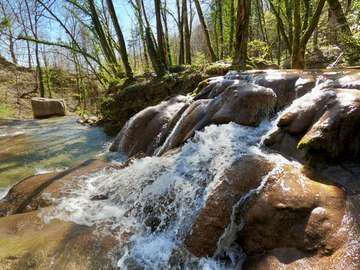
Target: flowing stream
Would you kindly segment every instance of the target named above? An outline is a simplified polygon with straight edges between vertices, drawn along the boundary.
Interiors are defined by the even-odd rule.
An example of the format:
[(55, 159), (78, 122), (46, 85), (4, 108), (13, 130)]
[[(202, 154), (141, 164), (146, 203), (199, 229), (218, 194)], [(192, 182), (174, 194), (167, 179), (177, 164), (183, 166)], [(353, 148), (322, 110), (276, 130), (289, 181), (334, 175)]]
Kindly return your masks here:
[[(100, 171), (82, 180), (80, 189), (74, 190), (70, 197), (61, 199), (58, 206), (52, 212), (43, 215), (46, 221), (56, 218), (72, 221), (79, 224), (90, 225), (96, 225), (101, 229), (117, 231), (119, 239), (119, 252), (117, 262), (119, 269), (233, 269), (243, 257), (242, 254), (230, 254), (234, 260), (228, 265), (222, 265), (214, 259), (207, 258), (197, 259), (188, 254), (183, 247), (182, 243), (196, 216), (206, 200), (207, 196), (218, 183), (219, 178), (230, 165), (244, 154), (253, 153), (262, 154), (259, 145), (262, 137), (271, 127), (271, 122), (264, 121), (259, 127), (247, 127), (232, 123), (221, 125), (212, 125), (199, 132), (179, 150), (161, 157), (153, 156), (136, 160), (129, 166), (124, 169), (116, 169)], [(107, 199), (96, 201), (90, 199), (95, 196), (105, 194)], [(124, 235), (132, 235), (124, 241)]]
[(7, 189), (7, 188), (16, 182), (26, 177), (37, 174), (54, 171), (60, 171), (74, 166), (82, 161), (102, 155), (106, 151), (110, 138), (106, 136), (101, 128), (92, 128), (78, 124), (75, 117), (64, 117), (42, 120), (0, 120), (0, 199)]
[[(125, 270), (183, 269), (222, 270), (240, 269), (245, 256), (239, 247), (233, 249), (231, 245), (234, 234), (242, 225), (235, 222), (236, 208), (234, 208), (231, 223), (219, 241), (216, 254), (223, 256), (227, 256), (228, 260), (217, 260), (216, 256), (212, 258), (195, 258), (184, 248), (184, 240), (196, 217), (214, 188), (220, 183), (219, 179), (232, 164), (244, 155), (253, 153), (264, 156), (278, 164), (289, 162), (300, 165), (294, 161), (289, 161), (280, 155), (267, 153), (261, 146), (262, 139), (278, 120), (265, 121), (257, 127), (250, 127), (231, 123), (220, 125), (211, 125), (198, 132), (179, 149), (172, 150), (162, 156), (146, 157), (134, 160), (130, 165), (122, 169), (114, 168), (99, 171), (79, 179), (79, 187), (71, 191), (67, 197), (58, 199), (57, 204), (50, 212), (46, 210), (41, 214), (46, 223), (54, 219), (61, 219), (89, 226), (96, 226), (100, 233), (116, 233), (119, 243), (114, 253), (110, 254), (114, 259), (118, 269)], [(0, 151), (0, 187), (8, 186), (13, 181), (40, 171), (62, 169), (87, 158), (102, 155), (106, 152), (108, 140), (100, 128), (89, 128), (76, 124), (74, 117), (61, 119), (13, 123), (5, 123), (4, 128), (0, 128), (0, 142), (3, 146)], [(237, 205), (261, 190), (268, 176), (265, 176), (260, 186), (246, 194)], [(310, 95), (320, 95), (321, 91), (313, 91)], [(279, 169), (275, 168), (270, 174)], [(93, 200), (97, 197), (103, 199)]]

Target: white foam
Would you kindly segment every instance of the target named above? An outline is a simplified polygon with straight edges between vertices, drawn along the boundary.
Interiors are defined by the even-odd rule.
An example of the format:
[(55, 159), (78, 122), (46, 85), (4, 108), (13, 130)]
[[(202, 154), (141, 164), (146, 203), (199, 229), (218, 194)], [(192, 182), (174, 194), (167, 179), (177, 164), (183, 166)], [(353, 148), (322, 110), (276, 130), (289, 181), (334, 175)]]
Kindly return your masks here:
[[(232, 123), (219, 126), (215, 125), (208, 126), (201, 132), (197, 132), (194, 137), (183, 146), (181, 151), (159, 157), (147, 157), (137, 160), (126, 168), (122, 169), (103, 170), (79, 181), (80, 187), (70, 192), (69, 197), (61, 199), (54, 211), (44, 217), (46, 221), (56, 218), (67, 220), (86, 225), (109, 226), (116, 228), (120, 236), (123, 232), (131, 230), (133, 235), (127, 246), (128, 250), (118, 262), (124, 264), (127, 258), (133, 258), (147, 269), (159, 269), (166, 266), (173, 251), (180, 244), (191, 227), (194, 219), (201, 208), (207, 196), (216, 185), (223, 172), (237, 159), (244, 154), (255, 151), (260, 151), (257, 147), (261, 137), (270, 127), (269, 123), (265, 122), (256, 128), (243, 126)], [(146, 218), (155, 217), (159, 220), (159, 226), (152, 232), (150, 228), (144, 225)], [(203, 263), (202, 269), (224, 269), (210, 260)], [(106, 194), (108, 199), (95, 201), (90, 198), (100, 194)]]

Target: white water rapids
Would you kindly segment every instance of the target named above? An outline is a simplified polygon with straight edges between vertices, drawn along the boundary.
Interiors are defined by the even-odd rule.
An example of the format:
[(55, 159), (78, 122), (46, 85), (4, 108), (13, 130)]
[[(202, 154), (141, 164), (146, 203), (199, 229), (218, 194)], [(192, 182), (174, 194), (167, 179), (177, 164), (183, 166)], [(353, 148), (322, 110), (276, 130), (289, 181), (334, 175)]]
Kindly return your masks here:
[[(212, 125), (197, 133), (179, 149), (171, 151), (163, 156), (155, 156), (138, 159), (123, 169), (106, 169), (81, 179), (78, 189), (69, 190), (69, 196), (61, 199), (51, 213), (46, 212), (42, 216), (46, 222), (56, 218), (90, 226), (96, 226), (99, 232), (116, 232), (119, 240), (118, 250), (110, 256), (115, 256), (117, 267), (122, 270), (186, 269), (219, 270), (241, 269), (241, 264), (244, 258), (239, 249), (231, 249), (232, 227), (242, 226), (234, 223), (233, 217), (231, 223), (220, 240), (217, 249), (217, 255), (225, 251), (231, 262), (225, 265), (215, 258), (195, 258), (186, 251), (183, 242), (197, 216), (208, 196), (218, 183), (225, 170), (243, 155), (253, 153), (263, 155), (279, 164), (283, 162), (291, 162), (278, 155), (266, 153), (260, 148), (263, 136), (277, 123), (277, 118), (271, 122), (263, 121), (259, 127), (248, 127), (232, 123), (221, 125)], [(261, 184), (258, 189), (252, 190), (241, 199), (245, 199), (262, 188)], [(307, 95), (321, 95), (316, 89)], [(98, 196), (103, 200), (94, 200)], [(262, 184), (267, 180), (265, 176)]]
[[(70, 196), (61, 200), (53, 212), (44, 216), (46, 220), (58, 218), (86, 225), (96, 225), (100, 228), (106, 228), (118, 231), (119, 239), (126, 234), (132, 235), (122, 251), (118, 260), (119, 269), (130, 269), (129, 264), (141, 266), (135, 269), (232, 269), (231, 266), (226, 268), (213, 259), (207, 258), (196, 260), (186, 255), (187, 265), (181, 265), (183, 258), (174, 258), (175, 251), (181, 249), (182, 242), (208, 195), (216, 184), (226, 168), (243, 155), (250, 152), (261, 152), (258, 146), (262, 136), (271, 128), (271, 123), (265, 121), (257, 128), (243, 126), (232, 123), (218, 126), (212, 125), (199, 132), (178, 151), (159, 157), (147, 157), (137, 160), (126, 168), (100, 171), (81, 180), (80, 188), (71, 191)], [(107, 199), (94, 201), (90, 199), (99, 194), (106, 195)]]

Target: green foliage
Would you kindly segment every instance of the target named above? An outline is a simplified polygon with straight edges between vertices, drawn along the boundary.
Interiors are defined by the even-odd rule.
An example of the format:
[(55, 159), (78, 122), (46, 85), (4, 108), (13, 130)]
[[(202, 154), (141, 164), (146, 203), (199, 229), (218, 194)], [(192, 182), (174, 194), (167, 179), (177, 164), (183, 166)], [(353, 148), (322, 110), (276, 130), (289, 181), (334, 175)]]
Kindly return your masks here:
[(203, 70), (209, 63), (208, 58), (206, 56), (203, 52), (197, 51), (193, 57), (193, 61), (192, 59), (193, 65), (194, 67)]
[(15, 116), (15, 111), (7, 104), (0, 104), (0, 119), (2, 119), (11, 118)]
[(266, 60), (270, 59), (271, 51), (271, 50), (270, 46), (266, 43), (260, 40), (253, 40), (249, 42), (248, 47), (248, 56), (251, 58), (260, 58)]
[(2, 17), (4, 18), (0, 18), (0, 30), (4, 28), (9, 28), (11, 25), (11, 23), (8, 17)]

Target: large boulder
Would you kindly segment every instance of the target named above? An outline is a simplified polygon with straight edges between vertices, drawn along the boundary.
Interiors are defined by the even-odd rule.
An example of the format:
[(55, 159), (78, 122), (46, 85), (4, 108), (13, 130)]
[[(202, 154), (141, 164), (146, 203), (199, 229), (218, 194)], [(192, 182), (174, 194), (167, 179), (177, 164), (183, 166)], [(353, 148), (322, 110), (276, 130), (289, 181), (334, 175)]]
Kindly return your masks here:
[(233, 206), (247, 193), (252, 189), (257, 188), (260, 184), (262, 179), (275, 165), (261, 156), (253, 154), (249, 154), (236, 161), (230, 168), (226, 170), (224, 174), (220, 179), (218, 184), (208, 197), (205, 203), (185, 240), (185, 243), (190, 252), (196, 256), (203, 257), (213, 256), (216, 250), (218, 241), (225, 231), (230, 222)]
[(286, 154), (293, 155), (299, 149), (303, 151), (301, 155), (296, 157), (302, 159), (315, 156), (330, 159), (339, 159), (348, 160), (354, 158), (358, 158), (360, 154), (360, 131), (358, 127), (360, 126), (360, 91), (356, 89), (330, 88), (325, 87), (321, 89), (316, 89), (294, 102), (281, 116), (277, 124), (277, 129), (265, 140), (265, 144)]
[(309, 171), (300, 166), (295, 166), (291, 164), (285, 164), (268, 175), (266, 183), (260, 193), (251, 200), (243, 212), (242, 217), (244, 225), (238, 236), (238, 240), (246, 253), (249, 255), (260, 254), (266, 251), (278, 248), (295, 248), (305, 252), (315, 252), (325, 255), (330, 255), (344, 243), (345, 232), (340, 230), (346, 206), (346, 195), (343, 189), (319, 179)]
[(31, 102), (34, 118), (45, 118), (53, 116), (65, 116), (66, 114), (66, 105), (64, 100), (63, 99), (43, 98), (36, 97), (31, 99)]
[(263, 73), (254, 76), (254, 83), (265, 87), (270, 88), (276, 93), (277, 97), (277, 102), (276, 106), (277, 110), (278, 110), (289, 104), (296, 98), (295, 85), (297, 81), (302, 74), (301, 71), (294, 70), (286, 71), (274, 70), (270, 70)]
[(118, 134), (110, 148), (111, 151), (118, 151), (130, 156), (143, 152), (147, 155), (151, 155), (161, 142), (161, 134), (166, 131), (167, 127), (171, 122), (171, 121), (184, 106), (186, 106), (188, 99), (184, 96), (176, 96), (155, 106), (148, 107), (135, 115), (129, 120)]
[(352, 210), (350, 205), (359, 205), (359, 196), (356, 202), (339, 187), (329, 183), (303, 168), (286, 164), (280, 169), (269, 175), (263, 190), (248, 203), (246, 210), (242, 211), (242, 217), (244, 226), (237, 236), (237, 240), (248, 256), (243, 269), (263, 269), (269, 270), (282, 269), (286, 270), (305, 269), (360, 269), (360, 259), (358, 255), (360, 250), (358, 208)]
[(231, 122), (244, 125), (252, 126), (256, 126), (272, 112), (276, 103), (277, 97), (273, 90), (247, 82), (238, 80), (230, 83), (226, 82), (222, 87), (216, 89), (216, 95), (211, 99), (198, 99), (187, 108), (165, 142), (161, 149), (160, 154), (168, 150), (181, 145), (184, 141), (193, 136), (196, 130), (200, 130), (206, 126), (212, 124), (223, 124)]

